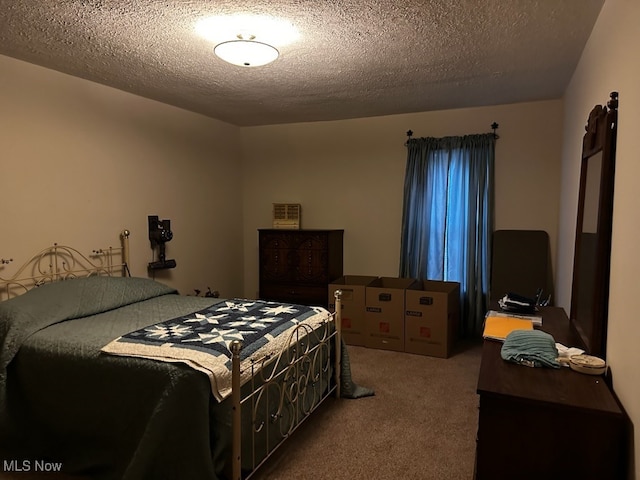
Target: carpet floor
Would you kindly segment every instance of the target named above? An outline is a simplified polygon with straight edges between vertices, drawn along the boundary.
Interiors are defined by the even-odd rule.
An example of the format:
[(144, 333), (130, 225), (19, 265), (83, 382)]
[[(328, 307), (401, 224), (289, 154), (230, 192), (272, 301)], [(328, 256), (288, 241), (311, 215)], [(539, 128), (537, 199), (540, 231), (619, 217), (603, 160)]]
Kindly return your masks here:
[(476, 388), (481, 356), (481, 342), (460, 343), (454, 355), (446, 359), (352, 346), (348, 348), (355, 383), (375, 389), (375, 396), (353, 400), (329, 398), (292, 436), (252, 478), (262, 480), (291, 479), (359, 479), (382, 480), (410, 479), (433, 480), (471, 480), (473, 476), (478, 415), (478, 399)]

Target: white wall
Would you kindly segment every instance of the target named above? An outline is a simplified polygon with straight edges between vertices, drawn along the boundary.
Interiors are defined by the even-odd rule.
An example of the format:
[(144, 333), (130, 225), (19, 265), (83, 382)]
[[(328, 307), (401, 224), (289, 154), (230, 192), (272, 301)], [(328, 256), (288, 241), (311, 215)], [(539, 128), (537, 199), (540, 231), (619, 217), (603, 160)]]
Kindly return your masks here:
[(119, 245), (119, 232), (126, 227), (131, 231), (131, 270), (135, 276), (147, 276), (147, 265), (153, 258), (148, 238), (147, 215), (171, 219), (174, 239), (167, 244), (167, 257), (177, 259), (177, 269), (157, 271), (156, 278), (176, 287), (183, 293), (193, 293), (193, 289), (219, 289), (224, 296), (240, 295), (242, 288), (242, 212), (241, 208), (239, 128), (219, 121), (0, 55), (0, 192), (0, 258), (13, 258), (14, 262), (0, 269), (0, 276), (8, 277), (30, 256), (55, 242), (75, 247), (85, 254), (99, 248)]
[(635, 429), (633, 478), (640, 478), (640, 371), (637, 366), (640, 361), (638, 342), (640, 338), (640, 324), (636, 302), (640, 295), (640, 282), (637, 277), (640, 270), (640, 222), (638, 192), (640, 137), (638, 130), (640, 123), (640, 65), (635, 47), (640, 40), (640, 2), (628, 0), (607, 0), (604, 5), (565, 96), (564, 138), (562, 168), (562, 187), (559, 234), (557, 285), (561, 304), (569, 311), (571, 294), (573, 251), (578, 192), (581, 142), (588, 113), (597, 104), (605, 104), (611, 91), (618, 91), (620, 95), (617, 144), (612, 246), (607, 358), (613, 374), (614, 389), (630, 416)]
[(398, 276), (404, 174), (406, 159), (406, 130), (412, 130), (414, 137), (458, 135), (488, 132), (493, 121), (499, 123), (499, 139), (496, 146), (496, 229), (539, 229), (548, 231), (555, 248), (559, 198), (562, 101), (550, 101), (358, 119), (242, 128), (243, 160), (245, 261), (245, 296), (256, 296), (258, 287), (257, 229), (271, 227), (271, 205), (275, 202), (301, 203), (303, 228), (340, 228), (345, 230), (344, 274), (390, 276)]

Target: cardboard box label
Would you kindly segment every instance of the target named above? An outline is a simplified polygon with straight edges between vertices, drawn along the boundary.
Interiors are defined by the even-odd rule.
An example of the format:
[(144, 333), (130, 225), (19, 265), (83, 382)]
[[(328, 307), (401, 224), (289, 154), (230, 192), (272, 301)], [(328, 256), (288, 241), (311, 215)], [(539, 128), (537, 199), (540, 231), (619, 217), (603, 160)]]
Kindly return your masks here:
[(407, 310), (405, 313), (407, 316), (422, 317), (422, 312), (418, 311)]
[(380, 322), (379, 325), (379, 332), (387, 334), (390, 333), (390, 323), (388, 322)]
[(342, 318), (341, 323), (342, 327), (347, 329), (351, 329), (352, 327), (352, 323), (350, 318)]
[(427, 327), (421, 326), (419, 330), (419, 333), (420, 337), (426, 338), (430, 338), (431, 336), (431, 328)]
[(382, 312), (382, 308), (380, 307), (366, 307), (366, 310), (367, 312), (380, 313)]
[(433, 297), (429, 296), (422, 296), (424, 297), (420, 297), (419, 302), (422, 305), (432, 305), (434, 300)]

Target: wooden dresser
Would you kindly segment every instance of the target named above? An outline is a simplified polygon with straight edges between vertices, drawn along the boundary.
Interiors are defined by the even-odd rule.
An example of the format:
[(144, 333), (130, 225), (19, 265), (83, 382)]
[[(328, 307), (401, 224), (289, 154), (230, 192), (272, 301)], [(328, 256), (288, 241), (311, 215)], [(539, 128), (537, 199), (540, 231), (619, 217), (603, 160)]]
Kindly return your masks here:
[(259, 229), (259, 297), (263, 299), (310, 305), (328, 306), (328, 284), (333, 280), (343, 275), (343, 230), (303, 230)]
[[(592, 376), (575, 372), (566, 367), (560, 369), (532, 368), (503, 361), (500, 355), (501, 342), (485, 340), (477, 388), (480, 399), (476, 457), (476, 480), (574, 478), (599, 480), (625, 478), (627, 441), (625, 414), (602, 376)], [(570, 347), (577, 344), (569, 328), (569, 322), (563, 308), (546, 307), (542, 309), (543, 325), (541, 329), (551, 334), (557, 342)]]

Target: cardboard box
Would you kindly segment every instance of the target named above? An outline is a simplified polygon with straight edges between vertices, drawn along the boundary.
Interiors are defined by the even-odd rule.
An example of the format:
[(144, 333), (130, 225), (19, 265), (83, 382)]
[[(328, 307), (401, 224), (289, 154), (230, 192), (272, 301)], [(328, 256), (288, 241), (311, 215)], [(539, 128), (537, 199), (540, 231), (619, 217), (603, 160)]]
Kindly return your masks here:
[(405, 336), (404, 327), (405, 305), (405, 289), (420, 288), (420, 282), (414, 279), (384, 277), (380, 277), (365, 287), (365, 301), (366, 305), (365, 312), (366, 332), (365, 347), (400, 351), (404, 351)]
[(405, 352), (447, 358), (451, 355), (457, 336), (457, 329), (460, 317), (460, 286), (458, 282), (423, 281), (419, 290), (406, 290), (405, 295)]
[(378, 278), (374, 276), (367, 276), (347, 275), (334, 280), (329, 286), (328, 290), (329, 294), (328, 304), (331, 311), (335, 311), (335, 299), (334, 294), (336, 290), (342, 290), (341, 328), (342, 336), (347, 344), (364, 346), (365, 340), (365, 287)]

